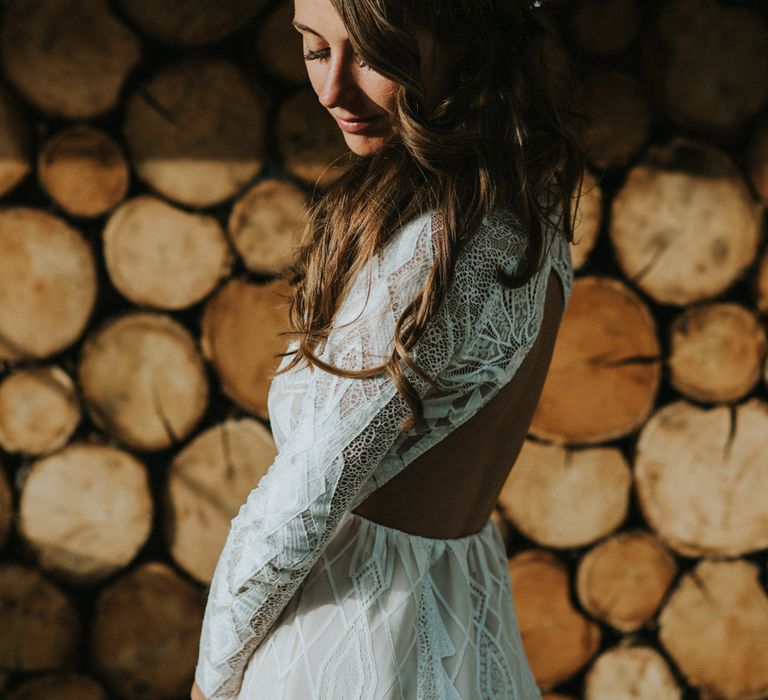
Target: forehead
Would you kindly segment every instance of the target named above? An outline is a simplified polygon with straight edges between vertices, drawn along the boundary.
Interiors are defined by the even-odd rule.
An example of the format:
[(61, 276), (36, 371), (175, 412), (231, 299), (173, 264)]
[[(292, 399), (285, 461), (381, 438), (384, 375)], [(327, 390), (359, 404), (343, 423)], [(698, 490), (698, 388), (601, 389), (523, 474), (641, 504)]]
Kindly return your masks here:
[(294, 0), (294, 10), (293, 25), (302, 32), (316, 34), (330, 41), (336, 39), (347, 39), (347, 32), (341, 18), (330, 0)]

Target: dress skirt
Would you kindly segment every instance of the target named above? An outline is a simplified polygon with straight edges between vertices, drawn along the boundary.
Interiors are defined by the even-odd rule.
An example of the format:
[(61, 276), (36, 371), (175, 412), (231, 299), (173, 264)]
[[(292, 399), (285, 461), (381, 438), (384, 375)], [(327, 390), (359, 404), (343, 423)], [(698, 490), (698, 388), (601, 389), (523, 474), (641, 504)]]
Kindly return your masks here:
[(349, 511), (343, 517), (333, 538), (247, 664), (238, 699), (252, 700), (542, 700), (523, 649), (515, 611), (503, 539), (490, 518), (480, 532), (456, 539), (427, 538), (388, 528)]

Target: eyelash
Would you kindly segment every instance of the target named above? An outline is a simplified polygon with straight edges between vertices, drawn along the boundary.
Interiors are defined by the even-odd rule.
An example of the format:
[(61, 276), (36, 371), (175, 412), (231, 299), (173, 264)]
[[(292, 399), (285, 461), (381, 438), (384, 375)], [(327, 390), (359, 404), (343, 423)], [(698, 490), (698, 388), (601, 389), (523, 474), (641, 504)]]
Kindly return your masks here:
[[(328, 57), (328, 49), (321, 49), (323, 50), (315, 51), (310, 50), (303, 54), (304, 60), (326, 60)], [(363, 67), (370, 68), (369, 64), (368, 64), (361, 60), (357, 60), (357, 66)]]

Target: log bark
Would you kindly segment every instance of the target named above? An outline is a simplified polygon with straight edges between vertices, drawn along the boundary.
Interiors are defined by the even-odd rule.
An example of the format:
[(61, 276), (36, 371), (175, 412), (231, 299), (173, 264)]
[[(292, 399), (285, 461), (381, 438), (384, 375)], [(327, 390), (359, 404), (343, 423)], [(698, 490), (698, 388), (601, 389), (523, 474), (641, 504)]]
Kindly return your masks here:
[(675, 137), (667, 145), (651, 147), (643, 161), (630, 169), (623, 185), (612, 201), (610, 235), (617, 261), (625, 275), (658, 303), (681, 306), (720, 295), (732, 286), (754, 262), (761, 236), (762, 208), (752, 197), (740, 172), (727, 154), (715, 147), (683, 137)]
[(301, 241), (307, 221), (308, 207), (307, 195), (297, 186), (287, 181), (266, 179), (255, 185), (234, 204), (230, 214), (228, 227), (230, 239), (248, 269), (261, 275), (274, 276), (283, 272), (291, 261)]
[(576, 279), (570, 301), (565, 313), (541, 396), (529, 430), (533, 436), (559, 444), (593, 444), (626, 436), (639, 428), (653, 411), (661, 377), (661, 351), (654, 317), (640, 297), (618, 280), (602, 276), (581, 276)]
[(682, 692), (665, 658), (651, 646), (623, 644), (604, 651), (595, 661), (586, 675), (584, 700), (681, 700)]
[(127, 160), (120, 146), (106, 133), (88, 125), (82, 124), (69, 127), (58, 133), (44, 144), (38, 157), (38, 176), (42, 187), (53, 200), (70, 215), (77, 217), (91, 218), (103, 215), (124, 199), (128, 191), (130, 175)]
[(326, 188), (336, 181), (349, 165), (350, 152), (340, 129), (327, 110), (320, 105), (314, 92), (307, 89), (298, 91), (281, 105), (278, 116), (278, 147), (285, 167), (295, 176), (311, 184)]
[(593, 542), (607, 535), (617, 528), (626, 517), (631, 486), (631, 472), (619, 449), (606, 447), (574, 451), (562, 447), (526, 440), (520, 453), (500, 493), (498, 502), (505, 516), (524, 535), (540, 545), (558, 548), (579, 547)]
[(525, 652), (539, 686), (544, 690), (548, 690), (578, 672), (596, 653), (600, 645), (601, 635), (599, 626), (585, 617), (573, 607), (570, 597), (567, 568), (552, 553), (542, 550), (527, 550), (514, 555), (509, 562), (509, 572), (520, 630)]
[(147, 451), (164, 449), (183, 441), (195, 428), (207, 407), (209, 392), (206, 370), (194, 339), (180, 322), (162, 314), (146, 312), (132, 312), (108, 320), (88, 336), (81, 348), (78, 371), (83, 397), (88, 414), (99, 428), (134, 450)]
[(759, 579), (759, 571), (756, 565), (745, 560), (723, 561), (702, 560), (689, 572), (684, 575), (668, 600), (659, 618), (659, 640), (687, 681), (702, 693), (702, 697), (743, 698), (762, 698), (768, 694), (768, 597)]
[(194, 676), (206, 593), (183, 578), (163, 563), (152, 561), (140, 565), (102, 589), (96, 601), (90, 638), (90, 656), (95, 671), (115, 689), (120, 697), (154, 699), (188, 697)]
[(122, 87), (128, 75), (139, 62), (141, 55), (140, 39), (113, 14), (105, 0), (79, 0), (75, 9), (69, 0), (39, 0), (35, 2), (12, 2), (4, 4), (0, 44), (0, 54), (5, 75), (23, 96), (38, 109), (50, 116), (71, 119), (87, 119), (102, 115), (116, 108)]
[(81, 585), (101, 581), (127, 565), (146, 542), (152, 528), (153, 506), (147, 470), (133, 455), (113, 447), (78, 443), (73, 443), (53, 455), (39, 459), (30, 465), (21, 490), (19, 505), (18, 533), (27, 550), (32, 553), (40, 567), (55, 574), (59, 578)]
[(44, 211), (28, 207), (9, 207), (0, 212), (0, 300), (0, 359), (22, 361), (46, 358), (68, 347), (82, 335), (94, 307), (97, 291), (96, 263), (93, 248), (80, 232), (59, 218)]
[(74, 382), (64, 370), (55, 365), (43, 365), (32, 367), (22, 367), (4, 378), (0, 384), (0, 447), (8, 452), (16, 452), (28, 455), (43, 455), (59, 449), (68, 442), (81, 420), (81, 409)]
[(185, 58), (158, 71), (150, 80), (139, 86), (127, 100), (124, 133), (137, 175), (152, 189), (175, 202), (197, 208), (212, 206), (231, 198), (241, 191), (264, 165), (266, 114), (269, 99), (263, 88), (235, 64), (225, 59), (217, 58)]
[(221, 225), (215, 217), (183, 211), (152, 195), (141, 195), (126, 202), (113, 213), (103, 230), (104, 258), (110, 278), (121, 294), (136, 305), (168, 310), (185, 309), (201, 301), (231, 272), (235, 260)]
[(209, 585), (233, 518), (274, 461), (277, 451), (270, 432), (262, 423), (249, 418), (236, 420), (231, 419), (200, 433), (182, 450), (176, 454), (170, 464), (165, 493), (167, 516), (163, 524), (166, 542), (173, 560), (185, 571), (202, 583)]
[(677, 574), (677, 565), (673, 556), (656, 537), (642, 530), (621, 532), (601, 542), (583, 555), (579, 562), (576, 580), (576, 592), (581, 605), (590, 614), (622, 632), (636, 631), (651, 621)]
[(644, 426), (636, 442), (634, 471), (636, 492), (645, 520), (672, 549), (685, 556), (736, 556), (768, 547), (768, 514), (766, 510), (765, 485), (768, 481), (768, 404), (758, 398), (752, 398), (736, 406), (717, 406), (709, 409), (701, 408), (681, 400), (660, 408)]
[(289, 341), (278, 334), (289, 330), (287, 298), (291, 290), (286, 280), (279, 278), (267, 284), (255, 285), (239, 280), (230, 280), (206, 304), (202, 318), (201, 344), (204, 355), (216, 373), (222, 392), (238, 405), (264, 419), (268, 419), (268, 393), (273, 374), (281, 361), (277, 354), (285, 351)]
[(0, 666), (12, 672), (37, 672), (73, 668), (80, 662), (80, 649), (83, 633), (81, 621), (70, 598), (38, 570), (22, 564), (7, 561), (0, 563), (0, 596), (3, 627), (3, 633), (0, 637)]
[(668, 358), (669, 380), (673, 387), (682, 394), (697, 401), (723, 403), (738, 401), (754, 389), (760, 379), (768, 348), (765, 328), (753, 311), (738, 304), (725, 302), (701, 304), (687, 308), (673, 323), (670, 330), (670, 354)]

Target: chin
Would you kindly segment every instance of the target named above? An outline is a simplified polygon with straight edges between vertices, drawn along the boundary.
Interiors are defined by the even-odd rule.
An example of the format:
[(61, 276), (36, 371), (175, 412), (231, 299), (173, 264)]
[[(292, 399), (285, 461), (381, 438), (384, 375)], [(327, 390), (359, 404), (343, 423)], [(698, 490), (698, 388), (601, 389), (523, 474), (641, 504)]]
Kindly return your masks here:
[(380, 150), (384, 145), (386, 139), (382, 137), (364, 136), (344, 133), (344, 137), (347, 145), (352, 152), (359, 156), (369, 156)]

